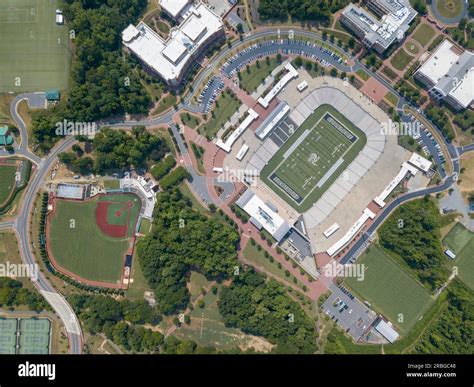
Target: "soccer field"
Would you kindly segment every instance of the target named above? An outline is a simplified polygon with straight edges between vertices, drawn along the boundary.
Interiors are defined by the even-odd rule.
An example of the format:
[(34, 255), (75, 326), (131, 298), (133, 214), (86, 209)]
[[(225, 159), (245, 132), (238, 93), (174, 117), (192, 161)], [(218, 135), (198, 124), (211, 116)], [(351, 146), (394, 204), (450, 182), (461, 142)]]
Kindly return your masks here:
[[(60, 267), (88, 280), (113, 283), (117, 283), (121, 278), (125, 253), (128, 247), (139, 212), (141, 203), (134, 194), (125, 194), (121, 195), (107, 195), (84, 202), (76, 201), (56, 200), (55, 212), (49, 219), (49, 230), (48, 241), (53, 257)], [(117, 201), (131, 201), (135, 204), (123, 222), (127, 222), (128, 229), (127, 236), (122, 238), (117, 238), (104, 234), (97, 223), (96, 210), (98, 202), (106, 202), (112, 200)], [(123, 225), (118, 220), (116, 225)]]
[[(406, 334), (409, 330), (413, 326), (432, 303), (432, 298), (421, 284), (404, 270), (377, 245), (372, 245), (368, 253), (366, 253), (358, 259), (357, 264), (365, 264), (365, 279), (359, 282), (356, 278), (348, 278), (344, 283), (350, 288), (363, 300), (367, 300), (375, 310), (381, 313), (400, 329), (402, 333)], [(400, 317), (404, 318), (402, 322), (398, 321)]]
[(328, 105), (319, 107), (297, 130), (293, 135), (278, 151), (263, 169), (261, 175), (263, 181), (296, 210), (303, 212), (310, 208), (354, 159), (363, 148), (366, 142), (366, 135), (334, 108)]
[(55, 13), (59, 5), (59, 0), (1, 0), (0, 8), (0, 92), (23, 92), (44, 91), (52, 88), (63, 90), (67, 89), (68, 85), (70, 55), (68, 33), (66, 26), (57, 25), (55, 21)]
[(0, 182), (1, 180), (0, 189), (0, 206), (4, 204), (10, 196), (12, 192), (15, 187), (15, 176), (17, 168), (15, 164), (10, 165), (0, 165)]
[(461, 224), (457, 223), (443, 240), (443, 244), (450, 249), (457, 255), (455, 259), (449, 261), (449, 267), (457, 266), (459, 278), (474, 291), (474, 234), (468, 230)]

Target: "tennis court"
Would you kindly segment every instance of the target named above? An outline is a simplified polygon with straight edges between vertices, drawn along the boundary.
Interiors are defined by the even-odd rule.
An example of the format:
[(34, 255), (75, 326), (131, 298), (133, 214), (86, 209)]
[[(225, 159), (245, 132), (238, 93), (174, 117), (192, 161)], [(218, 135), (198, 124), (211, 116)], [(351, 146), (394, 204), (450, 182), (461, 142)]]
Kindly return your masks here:
[(1, 0), (0, 5), (0, 53), (0, 92), (23, 92), (44, 91), (48, 89), (58, 89), (63, 90), (67, 89), (70, 57), (68, 31), (65, 25), (57, 25), (55, 19), (55, 13), (60, 4), (59, 0)]
[(48, 354), (49, 350), (50, 336), (51, 324), (49, 320), (45, 318), (40, 319), (32, 318), (25, 318), (20, 320), (20, 338), (19, 342), (20, 346), (19, 351), (20, 354)]
[(328, 104), (319, 108), (298, 128), (296, 132), (278, 151), (262, 171), (262, 179), (270, 186), (286, 201), (296, 209), (304, 211), (310, 208), (320, 197), (363, 148), (366, 142), (366, 135), (335, 109)]
[(16, 340), (17, 323), (17, 319), (5, 318), (0, 318), (0, 354), (15, 354)]

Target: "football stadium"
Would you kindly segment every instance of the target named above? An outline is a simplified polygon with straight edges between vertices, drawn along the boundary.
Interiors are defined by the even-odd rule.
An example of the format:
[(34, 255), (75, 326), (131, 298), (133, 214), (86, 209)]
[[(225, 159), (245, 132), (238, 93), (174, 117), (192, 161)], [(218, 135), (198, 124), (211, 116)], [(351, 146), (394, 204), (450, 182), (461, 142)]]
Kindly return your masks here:
[(429, 181), (426, 175), (432, 163), (398, 145), (398, 136), (384, 130), (391, 118), (369, 98), (345, 80), (325, 76), (313, 78), (304, 68), (295, 69), (289, 62), (276, 69), (278, 82), (268, 82), (270, 87), (259, 95), (251, 95), (257, 102), (239, 117), (239, 126), (224, 139), (218, 139), (216, 145), (226, 152), (222, 168), (225, 175), (244, 176), (244, 186), (235, 203), (249, 215), (250, 221), (258, 229), (267, 231), (283, 250), (316, 279), (319, 275), (316, 264), (320, 256), (325, 261), (341, 258), (350, 244), (364, 233), (400, 184), (406, 184), (410, 178), (419, 173), (421, 181)]
[(362, 149), (367, 141), (364, 133), (353, 125), (335, 109), (329, 105), (324, 105), (317, 109), (278, 151), (261, 172), (261, 178), (285, 200), (297, 210), (305, 211), (318, 199)]

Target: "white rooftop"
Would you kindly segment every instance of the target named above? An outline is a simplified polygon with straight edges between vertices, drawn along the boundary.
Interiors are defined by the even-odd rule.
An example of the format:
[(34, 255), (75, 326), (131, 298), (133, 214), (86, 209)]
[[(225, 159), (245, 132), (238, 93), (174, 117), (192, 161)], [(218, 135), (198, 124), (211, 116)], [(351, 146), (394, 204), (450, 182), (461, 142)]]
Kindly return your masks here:
[(163, 9), (169, 14), (175, 18), (177, 18), (181, 12), (186, 6), (190, 1), (191, 0), (160, 0), (160, 5), (162, 9)]
[(432, 164), (432, 162), (416, 153), (413, 153), (409, 160), (409, 164), (410, 163), (418, 168), (424, 172), (428, 172)]
[(474, 71), (472, 67), (450, 92), (449, 95), (454, 98), (462, 105), (467, 108), (471, 103), (474, 97)]
[(223, 28), (222, 20), (203, 4), (199, 3), (198, 5), (190, 6), (190, 11), (186, 12), (184, 21), (178, 26), (172, 29), (167, 40), (165, 40), (151, 28), (143, 22), (139, 23), (137, 26), (129, 25), (122, 33), (123, 44), (127, 47), (137, 56), (166, 80), (171, 81), (178, 78), (188, 62), (192, 54), (211, 37), (216, 33)]
[(393, 327), (383, 320), (380, 320), (380, 321), (375, 327), (376, 330), (381, 334), (391, 343), (393, 343), (399, 336), (398, 332), (397, 332), (392, 328)]
[(451, 67), (455, 64), (459, 57), (459, 55), (452, 49), (454, 45), (448, 40), (445, 40), (435, 51), (426, 62), (422, 65), (418, 71), (422, 73), (425, 77), (431, 80), (435, 84), (443, 77), (447, 74)]

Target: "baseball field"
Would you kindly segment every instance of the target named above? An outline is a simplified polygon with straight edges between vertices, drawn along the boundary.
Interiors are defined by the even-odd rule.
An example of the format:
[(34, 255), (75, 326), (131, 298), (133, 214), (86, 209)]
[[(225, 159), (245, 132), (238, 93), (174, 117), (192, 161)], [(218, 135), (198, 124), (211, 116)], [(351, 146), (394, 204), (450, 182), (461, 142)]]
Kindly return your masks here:
[(134, 233), (141, 206), (141, 200), (134, 194), (107, 194), (84, 201), (77, 201), (56, 199), (54, 212), (48, 217), (48, 241), (52, 257), (59, 267), (69, 274), (90, 281), (96, 281), (116, 284), (121, 280), (124, 260), (124, 255), (128, 248)]
[(0, 93), (7, 92), (44, 91), (48, 89), (58, 89), (63, 90), (67, 89), (68, 84), (70, 56), (68, 31), (66, 26), (56, 24), (56, 10), (59, 6), (59, 0), (1, 0), (0, 5), (0, 64)]
[(365, 134), (334, 108), (328, 105), (323, 105), (318, 108), (296, 131), (290, 138), (277, 152), (263, 169), (260, 176), (264, 182), (274, 189), (277, 194), (299, 212), (303, 212), (309, 209), (323, 194), (354, 159), (364, 147), (367, 141)]

